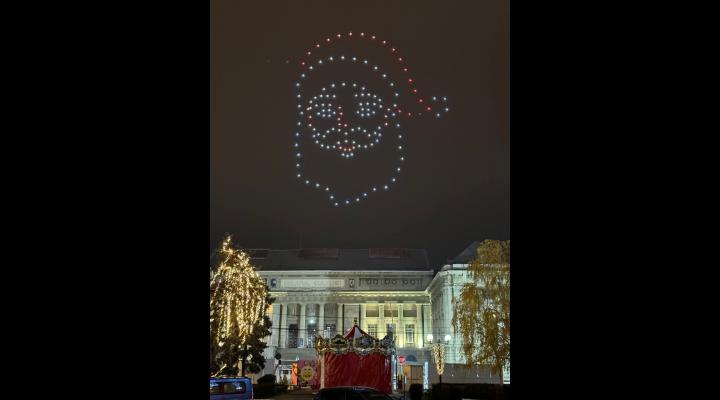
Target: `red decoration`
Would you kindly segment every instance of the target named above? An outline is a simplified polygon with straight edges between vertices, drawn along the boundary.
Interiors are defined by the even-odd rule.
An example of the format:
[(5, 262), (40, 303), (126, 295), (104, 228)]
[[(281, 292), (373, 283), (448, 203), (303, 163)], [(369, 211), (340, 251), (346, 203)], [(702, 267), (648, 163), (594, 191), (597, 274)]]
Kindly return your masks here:
[[(383, 392), (388, 393), (392, 393), (391, 384), (392, 374), (390, 357), (377, 353), (372, 353), (366, 356), (360, 355), (356, 353), (349, 353), (341, 355), (336, 355), (331, 353), (327, 353), (322, 356), (324, 359), (321, 363), (321, 376), (324, 376), (324, 384), (320, 387), (355, 386), (362, 386), (371, 387)], [(322, 369), (324, 366), (324, 374)]]
[[(318, 355), (320, 382), (320, 388), (344, 386), (361, 386), (370, 387), (386, 393), (391, 393), (392, 366), (390, 354), (374, 351), (367, 354), (360, 354), (353, 351), (340, 354), (328, 351)], [(350, 340), (364, 336), (369, 336), (355, 324), (343, 337)]]

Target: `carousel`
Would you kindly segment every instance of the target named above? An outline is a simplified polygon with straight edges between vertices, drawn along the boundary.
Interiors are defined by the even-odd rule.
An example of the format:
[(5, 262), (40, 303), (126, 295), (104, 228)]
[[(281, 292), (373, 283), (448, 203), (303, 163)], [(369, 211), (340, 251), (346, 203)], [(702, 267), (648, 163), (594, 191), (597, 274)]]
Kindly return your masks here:
[(339, 334), (332, 338), (317, 337), (315, 341), (315, 348), (317, 353), (320, 378), (319, 387), (322, 388), (342, 386), (360, 386), (371, 387), (386, 393), (392, 393), (391, 384), (392, 374), (391, 359), (395, 352), (394, 340), (390, 335), (380, 340), (361, 330), (357, 325), (357, 320), (355, 320), (352, 328), (343, 336)]

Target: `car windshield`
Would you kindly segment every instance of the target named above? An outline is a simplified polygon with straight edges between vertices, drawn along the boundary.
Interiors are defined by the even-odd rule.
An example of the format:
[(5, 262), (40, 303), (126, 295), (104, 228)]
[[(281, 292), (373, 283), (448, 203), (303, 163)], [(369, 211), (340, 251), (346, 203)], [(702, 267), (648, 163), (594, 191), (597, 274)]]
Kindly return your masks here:
[(246, 393), (246, 383), (240, 380), (234, 380), (232, 381), (223, 381), (225, 382), (211, 381), (210, 384), (210, 394), (235, 393)]
[(244, 393), (245, 391), (245, 383), (241, 381), (233, 381), (229, 382), (224, 382), (223, 385), (223, 393)]

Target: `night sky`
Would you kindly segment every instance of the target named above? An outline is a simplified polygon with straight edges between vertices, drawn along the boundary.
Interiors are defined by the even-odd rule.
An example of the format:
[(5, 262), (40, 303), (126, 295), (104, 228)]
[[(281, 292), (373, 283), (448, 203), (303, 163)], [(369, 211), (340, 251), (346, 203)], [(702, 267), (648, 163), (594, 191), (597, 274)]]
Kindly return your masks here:
[[(216, 0), (211, 2), (211, 171), (210, 248), (215, 247), (225, 232), (232, 233), (241, 246), (256, 248), (337, 247), (353, 248), (402, 247), (427, 249), (432, 266), (436, 268), (477, 239), (510, 239), (508, 90), (509, 82), (508, 3), (501, 1), (266, 1), (252, 6), (240, 1)], [(389, 191), (373, 194), (356, 205), (334, 207), (325, 193), (298, 180), (293, 146), (298, 118), (295, 82), (299, 81), (301, 59), (310, 48), (337, 33), (371, 33), (387, 41), (401, 53), (410, 75), (402, 73), (383, 47), (362, 42), (346, 42), (317, 55), (356, 54), (378, 65), (399, 83), (409, 75), (423, 95), (447, 96), (450, 112), (440, 118), (425, 115), (400, 119), (405, 160), (400, 174), (393, 175), (397, 155), (394, 131), (388, 131), (375, 150), (360, 152), (351, 160), (303, 141), (303, 172), (332, 185), (336, 194), (360, 192), (391, 175), (398, 178)], [(377, 74), (348, 64), (332, 66), (312, 76), (317, 79), (303, 87), (303, 95), (320, 93), (320, 82), (365, 81), (368, 90), (391, 102), (392, 92)], [(398, 102), (406, 109), (421, 110), (405, 91)], [(346, 111), (355, 103), (347, 101)]]

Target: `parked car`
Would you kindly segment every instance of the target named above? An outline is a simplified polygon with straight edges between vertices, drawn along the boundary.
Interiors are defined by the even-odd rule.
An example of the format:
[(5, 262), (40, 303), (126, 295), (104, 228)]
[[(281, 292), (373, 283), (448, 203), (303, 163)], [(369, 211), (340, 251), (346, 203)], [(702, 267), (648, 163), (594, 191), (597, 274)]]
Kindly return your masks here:
[(253, 387), (250, 378), (244, 377), (218, 377), (216, 378), (210, 378), (210, 400), (250, 400), (254, 398), (253, 393)]
[(357, 387), (349, 386), (347, 387), (338, 387), (324, 388), (319, 391), (315, 397), (315, 400), (395, 400), (387, 394), (372, 388), (366, 387)]

